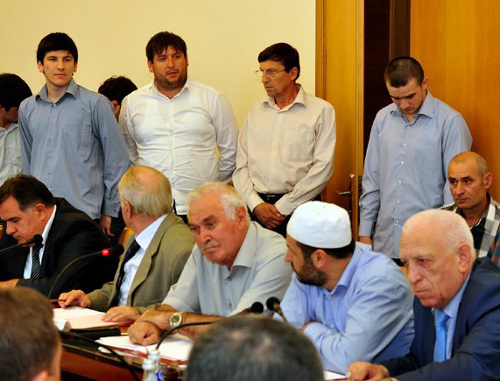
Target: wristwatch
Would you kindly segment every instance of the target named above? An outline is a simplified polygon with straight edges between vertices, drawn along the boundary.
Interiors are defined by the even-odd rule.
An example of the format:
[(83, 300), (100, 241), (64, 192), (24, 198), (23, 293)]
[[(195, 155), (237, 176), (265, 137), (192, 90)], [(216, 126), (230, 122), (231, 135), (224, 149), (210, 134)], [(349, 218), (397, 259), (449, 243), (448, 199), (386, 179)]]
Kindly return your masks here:
[(175, 328), (182, 324), (183, 317), (183, 313), (181, 312), (174, 312), (170, 317), (169, 321), (170, 327), (171, 328)]

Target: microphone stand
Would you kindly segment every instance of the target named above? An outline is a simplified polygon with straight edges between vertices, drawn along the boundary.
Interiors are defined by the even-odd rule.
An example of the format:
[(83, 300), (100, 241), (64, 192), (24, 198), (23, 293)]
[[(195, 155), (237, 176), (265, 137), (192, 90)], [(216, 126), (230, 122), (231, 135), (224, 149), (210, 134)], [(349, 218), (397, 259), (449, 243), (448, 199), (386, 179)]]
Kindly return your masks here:
[[(96, 256), (110, 256), (115, 254), (119, 252), (123, 252), (123, 246), (117, 245), (110, 249), (104, 249), (100, 251), (84, 255), (80, 257), (76, 258), (70, 262), (63, 268), (54, 281), (48, 293), (48, 299), (51, 299), (53, 290), (61, 278), (73, 264), (85, 259)], [(107, 250), (109, 254), (103, 254)]]

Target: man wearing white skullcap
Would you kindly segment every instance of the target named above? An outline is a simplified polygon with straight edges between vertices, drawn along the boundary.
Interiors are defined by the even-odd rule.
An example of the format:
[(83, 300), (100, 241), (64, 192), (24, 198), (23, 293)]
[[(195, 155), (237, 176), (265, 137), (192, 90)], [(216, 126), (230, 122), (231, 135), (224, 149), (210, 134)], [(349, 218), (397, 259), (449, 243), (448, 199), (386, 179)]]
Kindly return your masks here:
[(413, 336), (412, 294), (402, 271), (386, 256), (370, 251), (366, 245), (356, 244), (352, 239), (350, 220), (347, 211), (333, 204), (316, 201), (300, 205), (291, 217), (287, 230), (287, 252), (285, 260), (291, 263), (295, 273), (281, 305), (284, 315), (291, 324), (305, 333), (313, 342), (320, 354), (326, 369), (344, 373), (352, 362), (361, 360), (376, 362), (396, 356), (403, 356), (408, 352)]

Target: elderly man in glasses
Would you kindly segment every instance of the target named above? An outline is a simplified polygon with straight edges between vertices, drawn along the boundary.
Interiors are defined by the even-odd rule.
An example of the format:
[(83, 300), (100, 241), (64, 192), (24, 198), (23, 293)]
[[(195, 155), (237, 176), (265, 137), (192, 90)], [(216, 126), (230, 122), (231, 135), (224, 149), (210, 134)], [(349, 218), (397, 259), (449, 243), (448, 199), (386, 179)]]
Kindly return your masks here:
[(233, 175), (234, 185), (243, 196), (252, 214), (252, 218), (257, 220), (264, 226), (276, 231), (285, 236), (288, 219), (294, 210), (300, 205), (313, 199), (318, 199), (333, 173), (333, 161), (336, 137), (335, 120), (335, 111), (330, 104), (305, 92), (303, 87), (296, 82), (300, 74), (299, 54), (296, 49), (285, 43), (277, 43), (267, 48), (258, 55), (260, 69), (255, 72), (261, 79), (269, 99), (254, 105), (247, 118), (240, 134), (236, 163), (237, 168)]

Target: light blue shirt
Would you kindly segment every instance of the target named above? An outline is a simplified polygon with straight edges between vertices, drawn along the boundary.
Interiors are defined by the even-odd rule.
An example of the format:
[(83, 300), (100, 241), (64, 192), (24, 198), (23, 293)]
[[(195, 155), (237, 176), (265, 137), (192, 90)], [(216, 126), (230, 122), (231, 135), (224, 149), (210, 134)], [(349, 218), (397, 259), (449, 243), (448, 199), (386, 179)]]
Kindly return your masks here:
[(470, 278), (470, 273), (469, 275), (459, 291), (453, 298), (446, 306), (443, 310), (449, 318), (446, 324), (446, 358), (449, 359), (451, 358), (452, 352), (454, 333), (456, 325), (457, 320), (458, 312), (461, 302), (463, 294)]
[(63, 96), (55, 103), (49, 100), (46, 85), (39, 92), (23, 101), (19, 109), (19, 122), (23, 163), (23, 172), (34, 176), (46, 185), (55, 196), (64, 198), (75, 207), (83, 211), (94, 219), (104, 215), (117, 217), (119, 209), (117, 184), (130, 163), (123, 136), (116, 121), (111, 104), (105, 97), (79, 86), (72, 80)]
[(408, 218), (422, 210), (439, 207), (452, 201), (447, 176), (449, 162), (455, 155), (471, 149), (472, 139), (467, 124), (460, 114), (444, 103), (435, 98), (428, 92), (424, 102), (412, 122), (408, 122), (396, 105), (392, 104), (379, 111), (373, 124), (365, 160), (363, 183), (363, 194), (360, 199), (360, 218), (359, 235), (373, 237), (373, 250), (391, 257), (399, 257), (399, 243), (402, 226)]
[(286, 244), (284, 238), (278, 234), (262, 227), (255, 222), (251, 222), (247, 234), (231, 269), (209, 261), (201, 254), (196, 244), (177, 283), (173, 285), (162, 303), (167, 304), (180, 311), (197, 313), (206, 315), (231, 316), (251, 307), (254, 302), (260, 302), (265, 306), (268, 298), (273, 296), (279, 298), (283, 296), (290, 282), (292, 268), (285, 262)]
[(298, 281), (295, 274), (282, 302), (281, 307), (285, 316), (294, 327), (301, 329), (306, 323), (311, 322), (304, 332), (312, 341), (320, 353), (325, 369), (337, 372), (345, 373), (351, 363), (359, 361), (376, 362), (386, 359), (403, 356), (408, 353), (413, 337), (413, 295), (401, 269), (396, 266), (392, 260), (380, 254), (372, 252), (361, 245), (357, 245), (354, 254), (335, 288), (330, 292), (326, 288), (304, 284)]

